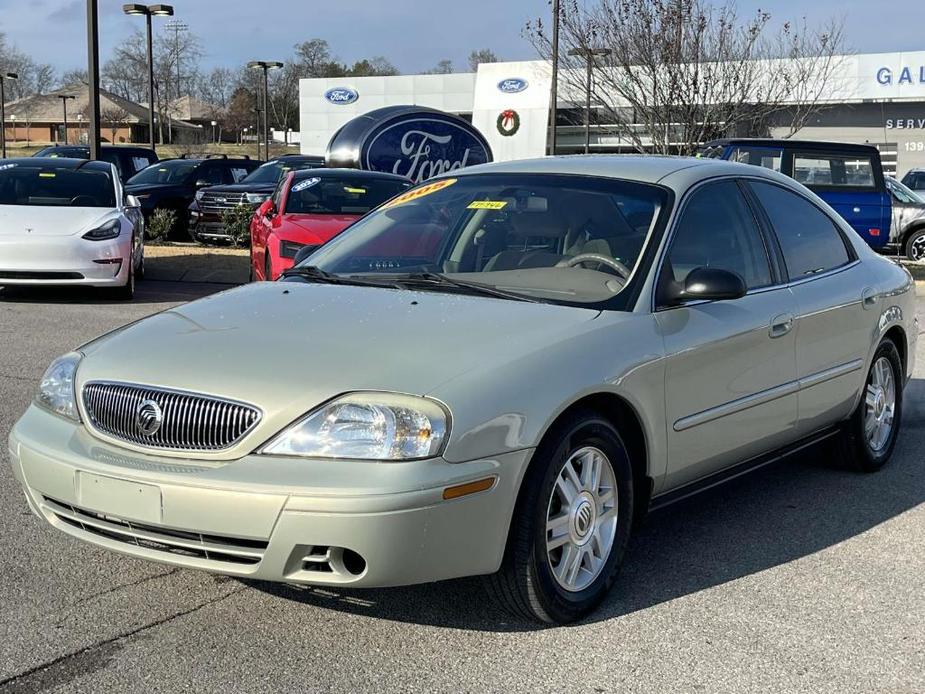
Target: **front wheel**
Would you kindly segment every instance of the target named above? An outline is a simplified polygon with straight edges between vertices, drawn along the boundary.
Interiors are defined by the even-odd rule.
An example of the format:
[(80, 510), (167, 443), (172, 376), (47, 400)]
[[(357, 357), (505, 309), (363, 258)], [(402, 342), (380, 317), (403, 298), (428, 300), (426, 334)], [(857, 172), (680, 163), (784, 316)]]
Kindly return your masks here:
[(903, 374), (902, 364), (897, 348), (891, 340), (886, 339), (879, 345), (869, 369), (861, 399), (851, 418), (844, 425), (838, 440), (841, 456), (851, 468), (863, 472), (873, 472), (883, 467), (891, 457), (898, 436), (902, 412)]
[(502, 606), (517, 616), (548, 623), (568, 623), (586, 616), (603, 600), (614, 582), (629, 538), (633, 515), (633, 475), (626, 449), (618, 432), (608, 421), (591, 411), (577, 412), (550, 433), (536, 452), (516, 506), (504, 559), (500, 571), (486, 580), (488, 589)]

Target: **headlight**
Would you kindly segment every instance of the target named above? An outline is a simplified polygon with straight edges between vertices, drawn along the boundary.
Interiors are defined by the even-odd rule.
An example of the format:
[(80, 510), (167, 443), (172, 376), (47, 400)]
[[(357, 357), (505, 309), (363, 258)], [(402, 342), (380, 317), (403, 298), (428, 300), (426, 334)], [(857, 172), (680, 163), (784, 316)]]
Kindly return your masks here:
[(264, 447), (261, 453), (272, 455), (390, 461), (410, 460), (433, 457), (441, 451), (447, 435), (447, 414), (441, 406), (432, 400), (414, 396), (386, 393), (355, 393), (338, 398), (309, 414), (289, 427)]
[(258, 205), (262, 203), (271, 196), (269, 194), (257, 193), (246, 193), (245, 198), (248, 203)]
[(121, 222), (118, 217), (100, 226), (85, 233), (82, 238), (93, 241), (110, 240), (118, 237), (121, 230)]
[(289, 258), (294, 259), (298, 253), (305, 245), (300, 243), (284, 240), (280, 240), (280, 255), (285, 258)]
[(195, 195), (195, 199), (197, 202), (201, 200), (204, 194), (204, 189), (201, 189), (196, 191)]
[(75, 383), (75, 377), (78, 365), (82, 357), (79, 353), (72, 352), (54, 360), (42, 377), (35, 400), (38, 405), (54, 413), (75, 421), (80, 421), (76, 400)]

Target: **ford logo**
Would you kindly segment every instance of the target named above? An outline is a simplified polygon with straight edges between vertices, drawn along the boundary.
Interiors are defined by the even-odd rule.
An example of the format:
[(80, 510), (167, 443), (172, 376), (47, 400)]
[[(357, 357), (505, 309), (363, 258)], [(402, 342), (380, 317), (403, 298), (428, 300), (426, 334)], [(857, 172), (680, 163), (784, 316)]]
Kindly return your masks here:
[(334, 136), (328, 146), (327, 163), (329, 167), (345, 167), (398, 174), (417, 183), (446, 172), (492, 161), (492, 155), (489, 145), (478, 129), (459, 117), (430, 108), (417, 106), (392, 106), (374, 110), (348, 122)]
[(359, 97), (358, 91), (345, 87), (338, 87), (327, 90), (324, 94), (325, 99), (332, 104), (339, 105), (346, 105), (351, 104), (357, 101)]
[(504, 93), (511, 94), (522, 92), (530, 85), (525, 79), (519, 78), (507, 78), (499, 82), (497, 86), (498, 90)]

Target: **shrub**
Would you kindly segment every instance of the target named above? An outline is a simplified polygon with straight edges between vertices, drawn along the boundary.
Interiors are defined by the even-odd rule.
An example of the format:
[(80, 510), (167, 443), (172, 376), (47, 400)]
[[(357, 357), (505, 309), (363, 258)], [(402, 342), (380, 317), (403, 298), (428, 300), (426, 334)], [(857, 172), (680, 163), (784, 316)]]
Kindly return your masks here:
[(250, 225), (254, 212), (253, 208), (248, 205), (241, 204), (224, 211), (222, 215), (222, 222), (225, 230), (231, 238), (233, 243), (236, 247), (247, 246), (250, 242)]
[(163, 242), (167, 240), (172, 229), (176, 221), (176, 214), (174, 210), (158, 208), (148, 217), (146, 227), (147, 235), (152, 241), (159, 242)]

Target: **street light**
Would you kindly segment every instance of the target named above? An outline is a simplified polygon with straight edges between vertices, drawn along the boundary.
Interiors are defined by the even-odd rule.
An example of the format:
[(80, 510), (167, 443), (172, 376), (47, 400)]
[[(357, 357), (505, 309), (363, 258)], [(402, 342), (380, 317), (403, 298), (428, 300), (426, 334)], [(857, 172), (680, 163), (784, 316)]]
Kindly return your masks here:
[(553, 0), (552, 4), (553, 16), (552, 41), (552, 74), (551, 97), (551, 106), (550, 119), (551, 123), (550, 146), (550, 154), (554, 156), (556, 153), (557, 139), (557, 110), (558, 86), (559, 42), (560, 6), (560, 0)]
[(6, 157), (6, 138), (5, 97), (5, 84), (6, 80), (18, 80), (18, 73), (8, 72), (6, 73), (0, 73), (0, 156), (5, 159)]
[(285, 63), (278, 61), (252, 61), (247, 64), (247, 68), (263, 70), (263, 109), (264, 114), (263, 131), (265, 146), (265, 154), (267, 159), (270, 159), (269, 151), (270, 143), (269, 136), (268, 113), (268, 70), (281, 69)]
[(569, 51), (569, 56), (582, 56), (586, 57), (586, 97), (585, 120), (585, 141), (584, 154), (590, 154), (590, 130), (591, 108), (592, 78), (592, 73), (595, 56), (608, 56), (612, 54), (612, 50), (607, 48), (574, 48)]
[(10, 118), (12, 125), (12, 140), (15, 144), (16, 138), (16, 121), (17, 117), (16, 114), (11, 114)]
[(151, 149), (155, 150), (154, 105), (154, 78), (153, 55), (152, 24), (152, 17), (156, 16), (161, 17), (173, 16), (174, 10), (171, 5), (161, 4), (147, 5), (135, 3), (123, 4), (123, 11), (126, 15), (139, 16), (145, 16), (146, 20), (147, 44), (148, 84), (149, 143)]
[(211, 121), (212, 131), (212, 141), (214, 145), (216, 143), (215, 130), (217, 123), (216, 119)]
[(56, 96), (62, 100), (63, 116), (63, 128), (64, 144), (68, 145), (68, 134), (67, 129), (68, 125), (67, 120), (67, 101), (76, 99), (75, 95), (60, 94)]

